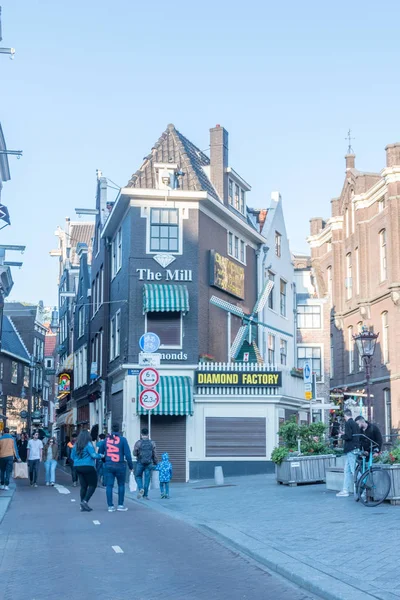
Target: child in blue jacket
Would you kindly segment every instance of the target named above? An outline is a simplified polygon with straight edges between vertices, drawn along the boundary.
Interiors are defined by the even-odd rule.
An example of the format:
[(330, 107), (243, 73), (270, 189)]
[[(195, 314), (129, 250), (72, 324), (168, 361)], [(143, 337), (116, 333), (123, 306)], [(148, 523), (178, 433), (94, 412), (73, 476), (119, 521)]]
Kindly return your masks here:
[(162, 499), (169, 499), (169, 483), (172, 477), (172, 465), (169, 459), (168, 453), (162, 453), (162, 461), (154, 468), (159, 472), (160, 490)]

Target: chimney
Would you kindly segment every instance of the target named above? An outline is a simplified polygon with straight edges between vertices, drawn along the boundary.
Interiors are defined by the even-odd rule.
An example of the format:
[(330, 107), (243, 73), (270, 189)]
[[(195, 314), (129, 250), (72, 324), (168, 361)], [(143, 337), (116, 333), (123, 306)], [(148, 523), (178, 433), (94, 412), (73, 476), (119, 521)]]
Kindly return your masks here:
[(355, 154), (347, 154), (346, 156), (345, 154), (346, 166), (346, 170), (353, 169), (355, 168)]
[(227, 179), (228, 157), (228, 133), (224, 128), (217, 124), (215, 128), (210, 129), (210, 175), (211, 181), (215, 188), (221, 200), (224, 204), (228, 204), (228, 190)]
[(396, 144), (391, 144), (386, 146), (385, 151), (386, 149), (386, 163), (387, 167), (389, 167), (400, 166), (400, 143), (394, 143)]
[(310, 219), (310, 233), (313, 237), (313, 235), (317, 235), (324, 227), (324, 222), (322, 218), (318, 217)]

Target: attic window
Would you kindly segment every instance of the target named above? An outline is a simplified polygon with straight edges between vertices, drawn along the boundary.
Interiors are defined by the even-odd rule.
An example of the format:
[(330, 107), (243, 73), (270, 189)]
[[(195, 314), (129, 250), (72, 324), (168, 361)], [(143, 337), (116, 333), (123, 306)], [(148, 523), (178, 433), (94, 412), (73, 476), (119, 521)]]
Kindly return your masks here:
[(245, 190), (241, 188), (239, 184), (233, 182), (232, 179), (229, 179), (228, 186), (228, 201), (231, 206), (236, 210), (242, 214), (246, 213), (245, 212)]

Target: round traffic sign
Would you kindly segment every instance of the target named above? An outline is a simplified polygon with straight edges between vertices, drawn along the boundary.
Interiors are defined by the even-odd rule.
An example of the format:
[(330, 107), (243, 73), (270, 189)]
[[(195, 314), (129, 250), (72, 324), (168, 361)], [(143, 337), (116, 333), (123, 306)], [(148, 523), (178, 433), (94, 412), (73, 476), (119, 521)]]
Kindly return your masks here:
[(141, 336), (139, 341), (139, 345), (142, 351), (146, 353), (152, 353), (157, 352), (160, 346), (161, 342), (159, 337), (156, 333), (148, 332)]
[(139, 381), (142, 386), (150, 388), (155, 386), (159, 383), (160, 377), (159, 372), (155, 368), (151, 367), (146, 367), (140, 371), (139, 377)]
[(28, 416), (28, 411), (24, 410), (23, 409), (20, 413), (20, 418), (22, 419), (26, 419)]
[(157, 407), (160, 401), (160, 395), (156, 390), (152, 389), (145, 389), (140, 393), (139, 400), (141, 406), (147, 410), (151, 410)]

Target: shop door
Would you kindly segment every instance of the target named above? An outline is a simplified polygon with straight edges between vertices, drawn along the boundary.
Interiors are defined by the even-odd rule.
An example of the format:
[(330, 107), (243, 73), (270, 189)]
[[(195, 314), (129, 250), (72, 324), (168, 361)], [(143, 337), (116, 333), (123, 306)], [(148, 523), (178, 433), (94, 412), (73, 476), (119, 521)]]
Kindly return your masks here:
[[(151, 421), (151, 439), (156, 443), (157, 453), (160, 460), (163, 452), (168, 452), (173, 468), (173, 481), (182, 482), (186, 482), (186, 417), (182, 416), (152, 416)], [(147, 416), (141, 416), (141, 427), (147, 427), (148, 421)]]

